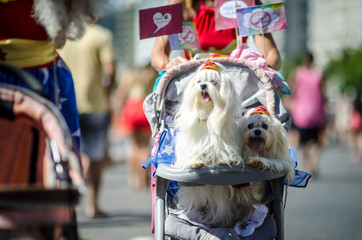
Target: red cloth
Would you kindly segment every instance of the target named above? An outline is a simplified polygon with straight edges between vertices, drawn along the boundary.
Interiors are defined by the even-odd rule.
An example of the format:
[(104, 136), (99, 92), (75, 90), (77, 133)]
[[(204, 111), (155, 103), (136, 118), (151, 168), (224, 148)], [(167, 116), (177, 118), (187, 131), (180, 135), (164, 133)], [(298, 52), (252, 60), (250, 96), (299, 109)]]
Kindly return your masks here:
[(115, 126), (116, 130), (119, 130), (125, 133), (129, 134), (133, 132), (137, 129), (142, 131), (143, 132), (150, 132), (150, 126), (146, 117), (143, 110), (143, 100), (130, 99), (126, 100), (126, 101), (121, 114), (119, 117), (119, 121), (116, 120)]
[(0, 3), (0, 21), (1, 25), (0, 30), (0, 40), (8, 39), (13, 38), (17, 38), (35, 40), (48, 40), (47, 34), (44, 28), (36, 22), (36, 20), (33, 16), (33, 0), (17, 0), (6, 3)]
[[(218, 50), (220, 50), (227, 46), (230, 42), (236, 39), (235, 29), (215, 30), (215, 10), (212, 8), (208, 8), (204, 6), (203, 0), (200, 3), (200, 8), (197, 14), (193, 19), (194, 24), (195, 23), (202, 51), (208, 51), (210, 47), (214, 47)], [(243, 38), (243, 43), (246, 43), (246, 38)]]

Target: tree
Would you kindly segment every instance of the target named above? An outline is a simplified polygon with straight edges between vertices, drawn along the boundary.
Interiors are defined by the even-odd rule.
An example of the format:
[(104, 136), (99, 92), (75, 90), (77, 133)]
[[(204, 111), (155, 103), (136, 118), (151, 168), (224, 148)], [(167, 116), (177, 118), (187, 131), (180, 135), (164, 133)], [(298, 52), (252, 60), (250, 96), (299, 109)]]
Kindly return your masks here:
[(347, 48), (343, 50), (342, 55), (339, 59), (331, 59), (324, 70), (324, 75), (327, 80), (331, 80), (338, 81), (340, 89), (343, 92), (347, 88), (351, 87), (361, 91), (362, 87), (362, 49), (355, 49)]

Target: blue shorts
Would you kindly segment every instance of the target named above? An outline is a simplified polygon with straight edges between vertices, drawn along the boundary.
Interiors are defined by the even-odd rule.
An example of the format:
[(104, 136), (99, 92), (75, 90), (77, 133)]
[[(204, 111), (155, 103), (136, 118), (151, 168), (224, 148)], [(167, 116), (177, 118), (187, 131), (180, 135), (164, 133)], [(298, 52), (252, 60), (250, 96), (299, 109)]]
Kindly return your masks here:
[(106, 113), (88, 113), (84, 114), (80, 114), (81, 143), (81, 152), (84, 152), (89, 158), (91, 162), (98, 162), (104, 160), (106, 155), (107, 147), (107, 135), (108, 129), (110, 125), (110, 114)]

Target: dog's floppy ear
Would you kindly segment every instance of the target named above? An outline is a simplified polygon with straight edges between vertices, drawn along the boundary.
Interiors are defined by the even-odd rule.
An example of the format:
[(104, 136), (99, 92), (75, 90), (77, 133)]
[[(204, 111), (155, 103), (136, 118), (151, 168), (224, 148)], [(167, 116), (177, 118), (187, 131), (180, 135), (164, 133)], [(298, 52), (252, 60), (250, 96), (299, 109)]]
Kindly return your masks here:
[(194, 111), (194, 103), (193, 94), (188, 94), (186, 93), (191, 93), (193, 90), (193, 82), (191, 82), (195, 80), (192, 79), (187, 85), (183, 92), (181, 100), (177, 107), (175, 111), (175, 116), (176, 122), (180, 123), (180, 122), (184, 123), (181, 125), (193, 126), (198, 120), (196, 117), (192, 118), (187, 117), (190, 116), (190, 111)]
[(218, 133), (220, 133), (224, 127), (235, 115), (238, 107), (238, 103), (236, 94), (233, 83), (231, 81), (230, 75), (223, 69), (220, 73), (220, 79), (221, 77), (219, 94), (218, 99), (220, 100), (214, 103), (214, 109), (210, 116), (213, 120), (213, 126), (210, 126)]
[(273, 125), (273, 132), (275, 140), (275, 142), (277, 146), (277, 152), (283, 154), (281, 155), (286, 156), (290, 153), (287, 152), (289, 151), (288, 146), (288, 141), (287, 134), (284, 128), (280, 122), (276, 117), (272, 117)]
[(225, 110), (226, 114), (233, 114), (233, 116), (236, 112), (235, 111), (238, 107), (238, 100), (234, 85), (231, 80), (231, 79), (230, 75), (224, 72), (223, 72), (220, 74), (222, 79), (223, 79), (220, 92), (221, 92), (221, 96), (223, 99), (225, 103)]

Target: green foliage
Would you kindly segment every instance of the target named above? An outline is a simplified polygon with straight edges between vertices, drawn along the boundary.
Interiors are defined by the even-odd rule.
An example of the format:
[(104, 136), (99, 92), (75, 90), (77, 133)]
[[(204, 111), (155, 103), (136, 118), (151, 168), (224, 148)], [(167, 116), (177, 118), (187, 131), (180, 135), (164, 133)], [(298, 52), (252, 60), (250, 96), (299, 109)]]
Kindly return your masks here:
[(338, 59), (331, 59), (324, 69), (324, 75), (326, 80), (331, 81), (338, 81), (339, 85), (341, 91), (343, 91), (347, 88), (352, 87), (358, 89), (362, 89), (362, 49), (355, 49), (347, 48), (343, 50), (342, 56)]
[(292, 57), (287, 58), (283, 60), (283, 65), (281, 71), (283, 76), (287, 81), (290, 73), (298, 66), (302, 64), (302, 54), (298, 54)]

